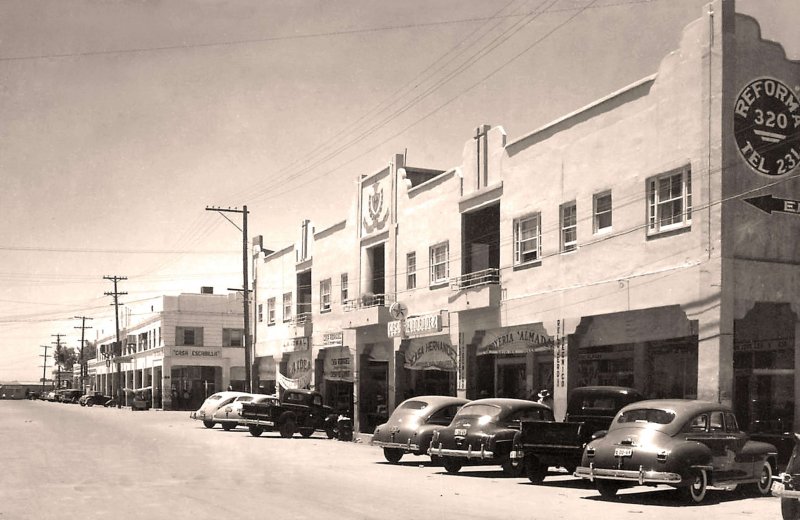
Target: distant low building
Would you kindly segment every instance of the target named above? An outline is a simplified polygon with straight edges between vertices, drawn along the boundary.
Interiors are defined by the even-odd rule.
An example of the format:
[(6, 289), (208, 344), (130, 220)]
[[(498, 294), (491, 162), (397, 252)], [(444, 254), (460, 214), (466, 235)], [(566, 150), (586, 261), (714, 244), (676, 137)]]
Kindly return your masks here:
[(40, 382), (4, 381), (6, 382), (0, 382), (0, 399), (25, 399), (32, 393), (40, 395), (42, 391), (49, 391), (53, 389), (52, 382), (46, 382), (44, 385)]

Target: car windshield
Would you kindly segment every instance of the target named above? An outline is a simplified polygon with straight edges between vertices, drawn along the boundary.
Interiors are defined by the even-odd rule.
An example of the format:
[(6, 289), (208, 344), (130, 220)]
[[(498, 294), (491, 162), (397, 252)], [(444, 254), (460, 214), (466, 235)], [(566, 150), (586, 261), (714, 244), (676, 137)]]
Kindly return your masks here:
[(477, 404), (475, 405), (467, 405), (460, 409), (456, 415), (456, 417), (474, 416), (487, 416), (495, 419), (501, 413), (501, 408), (495, 405), (481, 404)]
[(639, 408), (626, 411), (619, 416), (616, 423), (644, 423), (667, 424), (671, 423), (675, 417), (675, 413), (667, 410), (644, 408)]

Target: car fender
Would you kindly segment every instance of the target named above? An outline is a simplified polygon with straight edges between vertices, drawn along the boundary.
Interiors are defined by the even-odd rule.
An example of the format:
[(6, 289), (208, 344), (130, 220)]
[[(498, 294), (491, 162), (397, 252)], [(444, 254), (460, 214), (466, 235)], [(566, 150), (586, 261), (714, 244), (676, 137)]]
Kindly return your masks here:
[(697, 441), (680, 441), (671, 446), (669, 449), (667, 468), (676, 473), (687, 476), (689, 470), (705, 470), (709, 472), (713, 471), (712, 456), (710, 448), (706, 445)]

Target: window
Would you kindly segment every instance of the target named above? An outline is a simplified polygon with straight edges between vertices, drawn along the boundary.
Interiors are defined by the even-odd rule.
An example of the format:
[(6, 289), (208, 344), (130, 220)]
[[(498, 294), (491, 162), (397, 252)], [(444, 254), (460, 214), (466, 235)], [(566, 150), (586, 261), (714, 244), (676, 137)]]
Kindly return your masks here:
[(202, 327), (176, 327), (176, 333), (175, 342), (177, 346), (203, 346), (203, 331)]
[(691, 222), (691, 171), (688, 166), (682, 169), (657, 176), (648, 180), (648, 234), (654, 234), (678, 228), (689, 226)]
[(341, 282), (340, 286), (341, 290), (341, 303), (343, 304), (349, 300), (348, 287), (348, 273), (342, 273), (340, 278)]
[(320, 312), (328, 312), (331, 308), (331, 279), (327, 279), (320, 282)]
[(449, 243), (447, 242), (446, 242), (430, 247), (430, 285), (440, 284), (447, 281), (449, 277), (449, 267), (448, 263), (449, 249)]
[(574, 201), (562, 205), (560, 209), (561, 235), (561, 252), (575, 251), (577, 247), (577, 217), (576, 204)]
[(258, 304), (258, 322), (263, 322), (263, 304)]
[(708, 416), (704, 414), (694, 417), (689, 424), (689, 432), (705, 432), (707, 428), (708, 420)]
[(612, 196), (610, 191), (609, 191), (594, 195), (593, 204), (593, 211), (594, 217), (593, 221), (594, 227), (594, 233), (609, 232), (612, 228)]
[(514, 220), (514, 261), (515, 265), (519, 265), (541, 260), (541, 237), (540, 214), (536, 214), (528, 215)]
[(737, 433), (740, 431), (735, 417), (733, 413), (727, 412), (725, 414), (725, 421), (726, 431), (730, 433)]
[(412, 289), (416, 288), (416, 252), (407, 253), (406, 275), (407, 279), (406, 288), (408, 289)]
[(268, 299), (267, 304), (267, 321), (268, 325), (275, 325), (276, 304), (276, 300), (274, 297)]
[(223, 347), (240, 347), (244, 346), (244, 329), (231, 329), (223, 328)]
[(292, 317), (292, 293), (283, 293), (283, 321), (286, 322), (291, 321)]
[(710, 420), (710, 431), (715, 431), (719, 432), (724, 431), (723, 412), (719, 411), (715, 411), (711, 413)]

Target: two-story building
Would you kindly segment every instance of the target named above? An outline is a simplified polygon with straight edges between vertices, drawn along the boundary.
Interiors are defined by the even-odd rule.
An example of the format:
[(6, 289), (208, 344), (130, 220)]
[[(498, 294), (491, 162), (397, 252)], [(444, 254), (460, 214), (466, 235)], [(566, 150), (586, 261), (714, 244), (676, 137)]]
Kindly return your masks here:
[[(800, 62), (789, 60), (780, 44), (763, 40), (756, 20), (736, 13), (733, 0), (716, 0), (685, 30), (679, 47), (660, 62), (656, 73), (513, 140), (502, 127), (479, 126), (464, 147), (462, 164), (446, 171), (406, 166), (403, 155), (394, 156), (382, 170), (360, 177), (352, 207), (344, 220), (319, 232), (304, 221), (299, 243), (257, 260), (258, 307), (266, 309), (266, 325), (259, 311), (256, 355), (262, 362), (261, 378), (287, 385), (316, 386), (340, 402), (352, 386), (353, 411), (360, 430), (367, 431), (405, 397), (427, 393), (530, 398), (543, 388), (554, 392), (556, 416), (563, 416), (568, 390), (584, 384), (632, 385), (650, 397), (701, 398), (733, 404), (742, 422), (753, 428), (780, 430), (795, 423), (800, 312), (800, 169)], [(311, 314), (300, 327), (297, 318), (301, 300)]]

